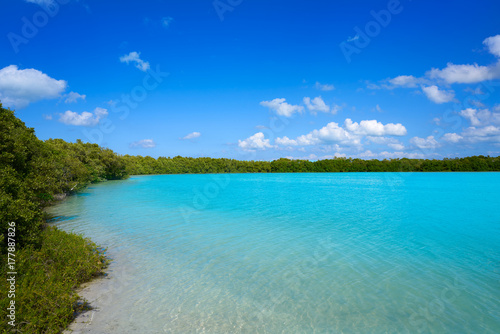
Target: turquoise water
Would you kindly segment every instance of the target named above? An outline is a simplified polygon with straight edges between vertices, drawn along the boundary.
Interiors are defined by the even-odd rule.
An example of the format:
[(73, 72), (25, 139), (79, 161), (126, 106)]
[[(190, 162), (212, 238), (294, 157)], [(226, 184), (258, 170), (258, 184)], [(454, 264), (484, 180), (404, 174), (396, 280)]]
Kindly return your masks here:
[(107, 280), (99, 293), (98, 308), (85, 331), (92, 333), (500, 333), (500, 173), (328, 173), (324, 174), (257, 174), (136, 176), (124, 181), (113, 181), (92, 186), (84, 193), (71, 197), (50, 210), (61, 218), (56, 224), (65, 230), (81, 233), (108, 249), (108, 253), (114, 260)]

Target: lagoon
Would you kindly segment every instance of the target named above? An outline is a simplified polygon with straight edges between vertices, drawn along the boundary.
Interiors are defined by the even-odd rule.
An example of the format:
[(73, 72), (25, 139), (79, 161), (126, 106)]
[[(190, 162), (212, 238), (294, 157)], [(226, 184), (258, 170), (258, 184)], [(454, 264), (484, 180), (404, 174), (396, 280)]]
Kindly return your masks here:
[(295, 174), (235, 174), (134, 176), (127, 180), (97, 184), (49, 209), (57, 218), (55, 223), (60, 229), (80, 233), (108, 249), (108, 255), (113, 258), (108, 277), (99, 283), (91, 319), (81, 332), (98, 333), (500, 333), (500, 173), (299, 173)]

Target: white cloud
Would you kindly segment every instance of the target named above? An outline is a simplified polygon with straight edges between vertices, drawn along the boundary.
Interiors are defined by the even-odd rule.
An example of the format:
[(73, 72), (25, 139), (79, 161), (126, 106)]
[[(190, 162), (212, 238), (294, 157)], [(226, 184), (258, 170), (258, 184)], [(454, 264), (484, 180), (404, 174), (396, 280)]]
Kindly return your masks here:
[(471, 138), (469, 137), (485, 137), (496, 136), (500, 135), (500, 128), (492, 125), (488, 125), (490, 126), (482, 127), (483, 128), (470, 127), (466, 129), (462, 132), (462, 136)]
[(404, 150), (405, 146), (403, 144), (399, 143), (390, 143), (392, 144), (388, 144), (387, 146), (395, 150), (401, 151), (399, 150)]
[[(351, 119), (346, 119), (343, 127), (335, 122), (331, 122), (322, 128), (300, 136), (295, 139), (291, 139), (285, 136), (281, 138), (277, 138), (275, 142), (277, 145), (290, 146), (308, 146), (315, 145), (336, 143), (349, 146), (357, 146), (361, 145), (361, 139), (365, 136), (378, 136), (389, 135), (402, 136), (407, 134), (406, 128), (400, 124), (396, 124), (390, 123), (385, 125), (375, 120), (357, 122), (353, 123)], [(391, 143), (395, 145), (400, 142), (396, 141)]]
[(455, 95), (453, 91), (449, 91), (439, 90), (438, 86), (432, 85), (434, 86), (422, 86), (422, 91), (424, 92), (428, 99), (438, 104), (446, 103), (452, 101), (455, 96)]
[(163, 17), (161, 20), (162, 26), (166, 28), (168, 28), (173, 21), (173, 18), (171, 17)]
[(65, 103), (76, 103), (78, 99), (86, 100), (86, 95), (82, 95), (78, 93), (74, 92), (67, 93)]
[(128, 146), (131, 148), (139, 148), (137, 147), (146, 148), (152, 148), (156, 147), (156, 144), (153, 139), (144, 139), (132, 143)]
[(459, 112), (460, 115), (465, 118), (468, 119), (473, 126), (477, 126), (481, 124), (477, 116), (477, 110), (472, 108), (468, 108)]
[(270, 109), (276, 112), (276, 114), (281, 116), (290, 117), (296, 112), (301, 113), (304, 111), (304, 107), (297, 105), (291, 105), (285, 102), (287, 100), (284, 98), (277, 98), (271, 101), (263, 101), (259, 104)]
[(472, 126), (482, 126), (492, 124), (500, 124), (500, 113), (492, 112), (487, 109), (482, 109), (480, 110), (472, 108), (467, 108), (467, 109), (460, 111), (459, 115), (469, 120)]
[(315, 84), (315, 88), (319, 90), (326, 91), (331, 91), (335, 89), (334, 85), (330, 84), (321, 84), (320, 82), (316, 82)]
[[(454, 64), (449, 62), (445, 68), (441, 69), (437, 68), (433, 68), (427, 72), (425, 77), (418, 78), (411, 75), (401, 75), (391, 79), (382, 80), (377, 84), (366, 82), (368, 89), (386, 89), (391, 90), (398, 87), (415, 88), (419, 85), (434, 87), (436, 88), (428, 92), (424, 91), (431, 100), (439, 93), (436, 84), (457, 84), (477, 83), (485, 81), (499, 79), (500, 77), (500, 60), (495, 63), (487, 66), (475, 64)], [(500, 59), (500, 34), (486, 38), (482, 43), (487, 47), (489, 52)], [(442, 98), (436, 97), (437, 100), (442, 101)], [(427, 87), (428, 91), (431, 88)], [(445, 103), (443, 102), (435, 102), (438, 103)]]
[(318, 111), (327, 113), (330, 112), (330, 107), (327, 105), (325, 103), (321, 97), (316, 97), (312, 100), (308, 97), (304, 97), (303, 101), (306, 106), (311, 113), (315, 115)]
[(291, 139), (286, 136), (285, 136), (281, 138), (276, 138), (275, 143), (279, 145), (286, 146), (297, 146), (298, 144), (296, 140)]
[(5, 106), (23, 108), (34, 102), (45, 99), (51, 99), (58, 98), (67, 89), (67, 82), (63, 80), (57, 80), (52, 78), (38, 70), (30, 69), (19, 70), (16, 65), (10, 65), (0, 70), (0, 99)]
[(180, 138), (183, 140), (188, 140), (197, 138), (201, 136), (201, 133), (199, 132), (192, 132), (185, 136), (186, 137)]
[(500, 35), (496, 35), (496, 36), (489, 37), (484, 40), (483, 43), (485, 45), (488, 47), (489, 52), (497, 57), (500, 57)]
[(458, 143), (461, 139), (462, 141), (463, 137), (455, 133), (447, 133), (443, 135), (442, 139), (445, 141), (452, 143)]
[(106, 109), (97, 107), (93, 113), (85, 111), (80, 114), (69, 110), (64, 113), (60, 114), (59, 121), (63, 123), (68, 125), (81, 126), (94, 126), (98, 124), (101, 119), (107, 117), (108, 113)]
[(427, 72), (427, 75), (432, 79), (440, 79), (444, 80), (447, 84), (460, 83), (477, 83), (482, 81), (491, 80), (495, 78), (494, 72), (492, 67), (484, 66), (480, 66), (476, 63), (472, 64), (457, 65), (450, 63), (448, 63), (446, 68), (442, 69), (442, 70), (434, 68)]
[[(460, 140), (464, 142), (470, 143), (485, 142), (491, 142), (500, 143), (500, 127), (490, 125), (483, 127), (470, 127), (465, 129), (460, 135), (461, 139)], [(451, 136), (447, 136), (446, 140), (452, 137)]]
[(398, 140), (394, 138), (386, 137), (385, 137), (368, 136), (367, 139), (372, 142), (376, 144), (382, 145), (386, 145), (391, 148), (395, 150), (399, 150), (400, 151), (405, 149), (404, 145)]
[(428, 84), (431, 82), (424, 78), (418, 78), (414, 76), (410, 75), (401, 75), (394, 78), (385, 79), (380, 81), (379, 84), (370, 83), (369, 81), (366, 81), (367, 88), (373, 90), (383, 89), (392, 90), (398, 88), (415, 88), (419, 85)]
[(440, 145), (433, 136), (429, 136), (426, 138), (414, 137), (410, 139), (410, 143), (416, 146), (421, 149), (434, 149), (440, 146)]
[(322, 143), (341, 143), (347, 145), (360, 145), (360, 140), (359, 136), (353, 134), (347, 131), (334, 122), (330, 122), (324, 127), (318, 130), (314, 130), (306, 135), (299, 136), (297, 139), (297, 144), (303, 146), (314, 145)]
[(389, 82), (390, 83), (395, 86), (410, 88), (415, 88), (420, 82), (420, 80), (415, 77), (411, 75), (400, 75), (400, 76), (390, 79)]
[(267, 148), (273, 148), (271, 147), (269, 139), (265, 139), (265, 135), (261, 132), (259, 132), (244, 140), (239, 140), (238, 142), (238, 146), (242, 149), (246, 151), (263, 150)]
[(129, 64), (130, 62), (135, 63), (136, 68), (140, 70), (145, 72), (150, 69), (150, 65), (149, 62), (146, 62), (141, 59), (140, 58), (140, 53), (133, 51), (135, 52), (131, 52), (127, 55), (120, 57), (120, 62)]
[(397, 124), (391, 123), (384, 125), (382, 123), (375, 120), (364, 120), (359, 123), (354, 122), (350, 119), (345, 119), (345, 128), (354, 134), (372, 136), (382, 136), (386, 135), (403, 136), (407, 134), (407, 130), (403, 125), (399, 123)]

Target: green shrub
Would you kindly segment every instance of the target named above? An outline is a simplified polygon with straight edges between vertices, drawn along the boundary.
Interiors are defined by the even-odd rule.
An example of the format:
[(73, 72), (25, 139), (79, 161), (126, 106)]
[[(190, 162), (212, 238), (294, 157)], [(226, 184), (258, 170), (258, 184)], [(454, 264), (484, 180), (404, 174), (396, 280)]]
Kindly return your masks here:
[[(93, 242), (78, 235), (65, 232), (52, 227), (44, 229), (41, 236), (42, 242), (41, 248), (27, 247), (17, 251), (16, 258), (17, 283), (15, 300), (16, 304), (16, 327), (14, 328), (7, 324), (6, 311), (9, 301), (6, 294), (2, 293), (0, 304), (2, 321), (0, 327), (2, 332), (41, 333), (58, 333), (68, 326), (77, 311), (82, 305), (78, 302), (79, 298), (75, 291), (82, 284), (101, 274), (108, 263), (103, 254)], [(2, 279), (2, 291), (8, 291), (8, 286), (5, 279)], [(2, 277), (6, 277), (7, 273), (5, 266), (2, 270)]]

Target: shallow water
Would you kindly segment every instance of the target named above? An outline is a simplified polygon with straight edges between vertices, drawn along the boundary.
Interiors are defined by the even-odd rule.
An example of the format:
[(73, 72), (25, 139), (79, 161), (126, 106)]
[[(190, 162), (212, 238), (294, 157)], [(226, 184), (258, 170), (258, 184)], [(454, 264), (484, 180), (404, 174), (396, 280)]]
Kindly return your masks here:
[(500, 333), (500, 173), (329, 173), (325, 174), (256, 174), (135, 176), (125, 181), (113, 181), (91, 186), (85, 193), (69, 198), (50, 210), (62, 219), (56, 223), (61, 229), (81, 233), (108, 249), (108, 253), (113, 259), (108, 278), (100, 285), (95, 302), (97, 309), (82, 332), (101, 333)]

